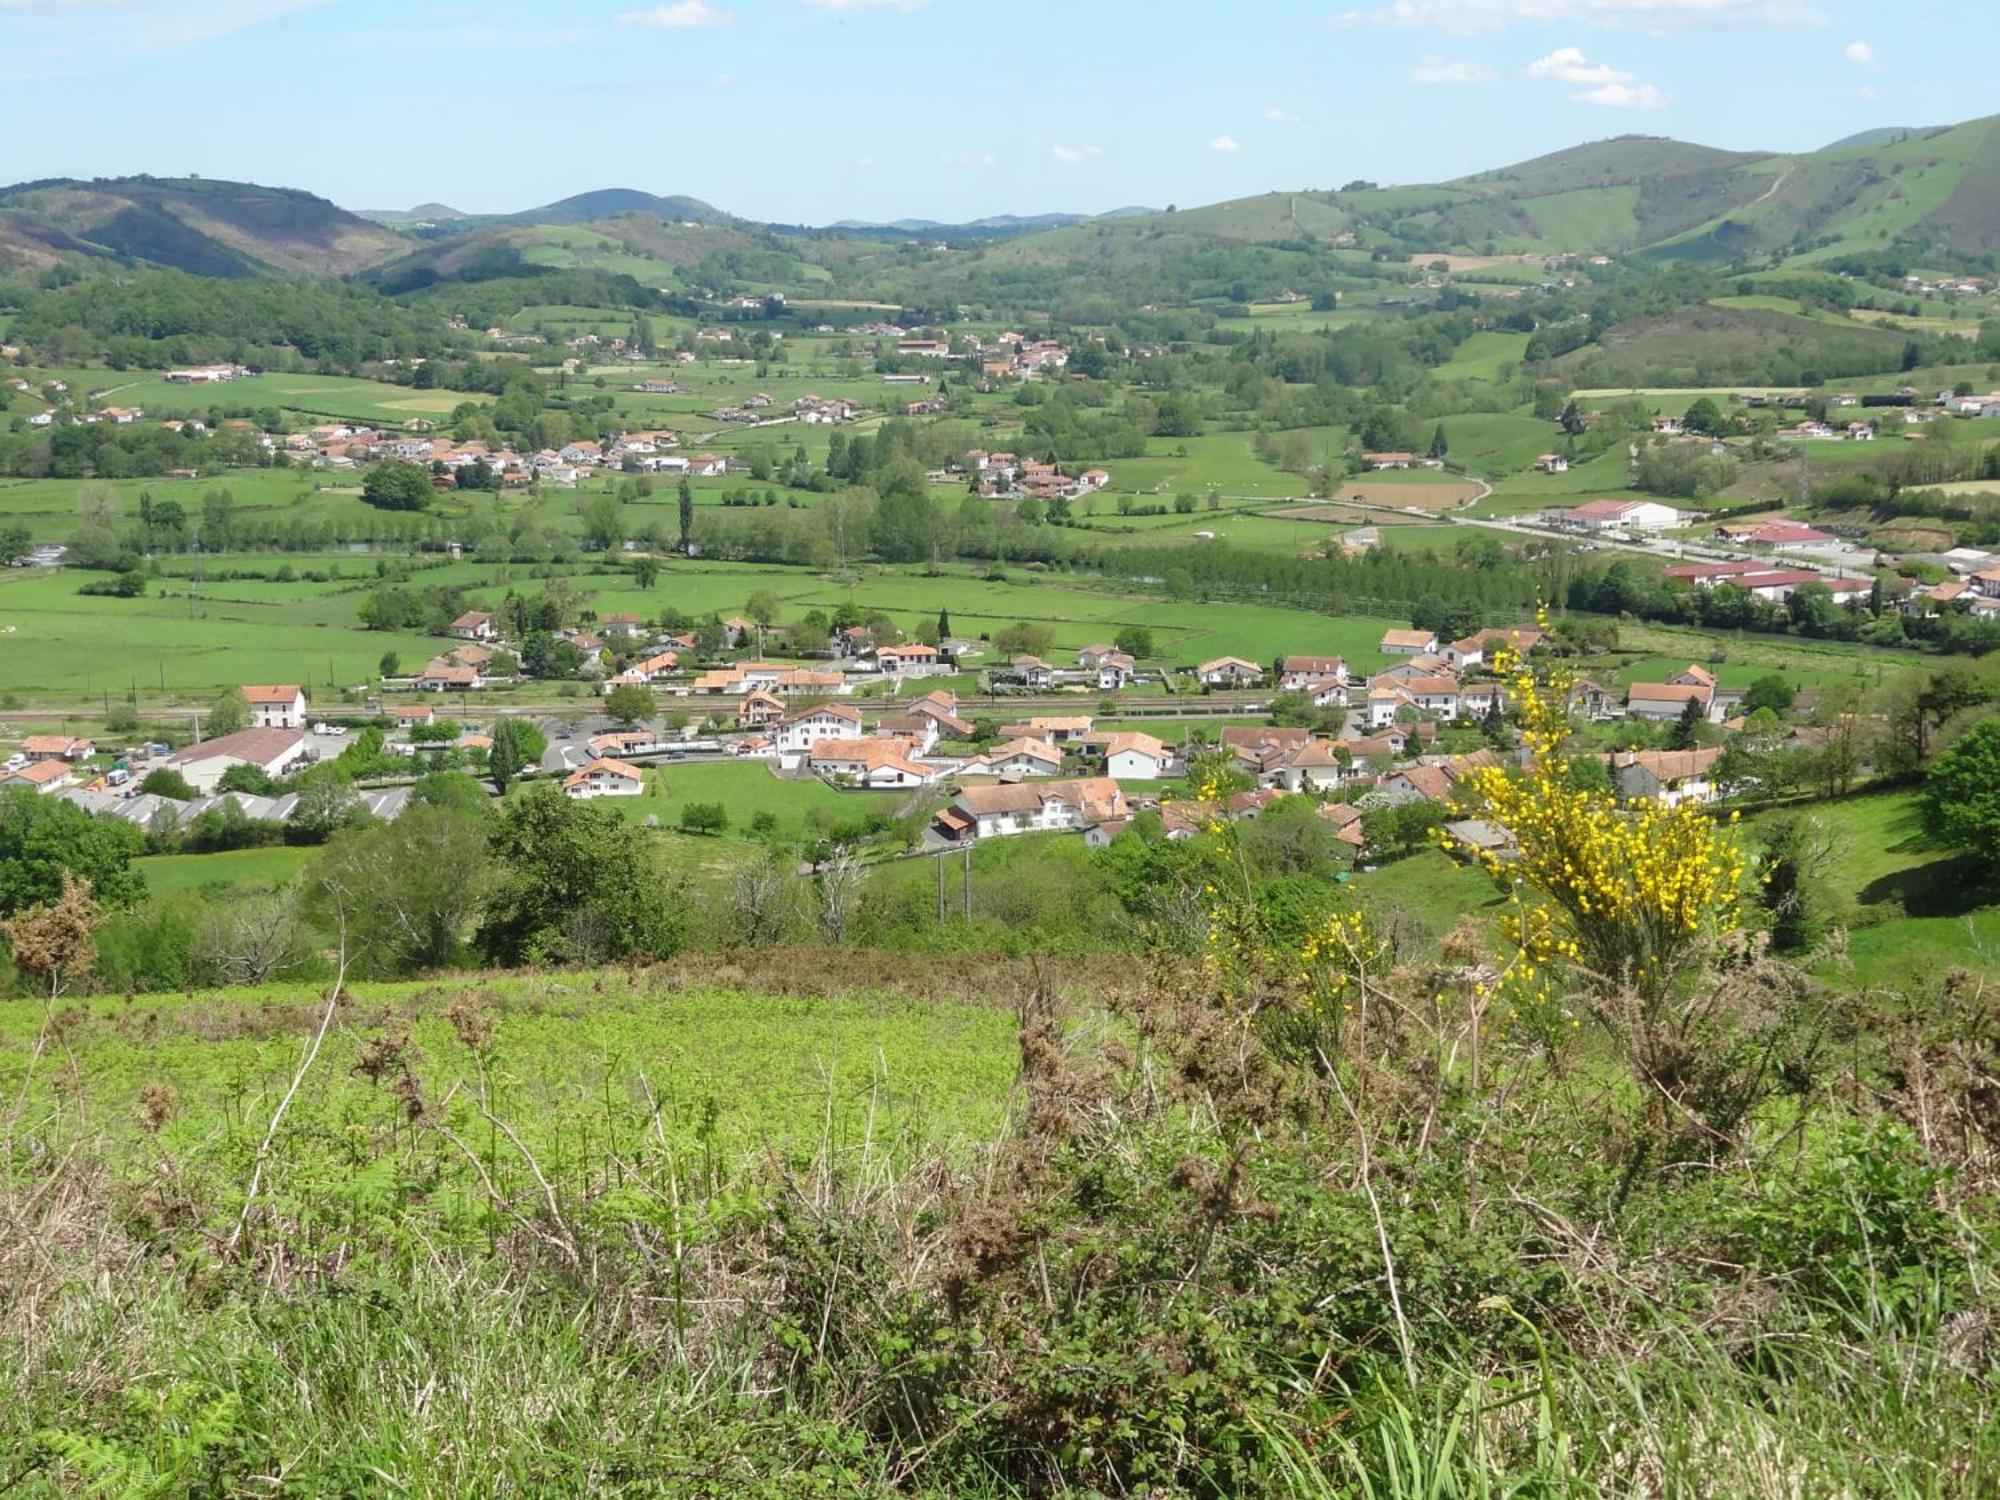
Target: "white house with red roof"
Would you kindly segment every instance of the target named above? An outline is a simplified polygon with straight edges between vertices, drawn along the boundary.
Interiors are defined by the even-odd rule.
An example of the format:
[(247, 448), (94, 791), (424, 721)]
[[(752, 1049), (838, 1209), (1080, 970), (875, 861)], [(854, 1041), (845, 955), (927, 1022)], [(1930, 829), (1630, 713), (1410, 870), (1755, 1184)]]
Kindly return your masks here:
[(262, 728), (303, 729), (306, 725), (309, 703), (301, 686), (293, 684), (277, 685), (245, 685), (240, 689), (250, 710), (254, 726)]

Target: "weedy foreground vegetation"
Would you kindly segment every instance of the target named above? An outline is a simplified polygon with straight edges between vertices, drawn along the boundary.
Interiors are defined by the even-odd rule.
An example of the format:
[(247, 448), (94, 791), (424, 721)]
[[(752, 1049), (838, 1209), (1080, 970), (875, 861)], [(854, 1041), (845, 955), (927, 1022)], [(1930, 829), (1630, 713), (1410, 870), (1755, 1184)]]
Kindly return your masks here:
[(1510, 869), (1499, 962), (1471, 923), (1419, 963), (1307, 883), (1254, 886), (1225, 827), (1154, 910), (1145, 966), (777, 949), (608, 969), (69, 1001), (59, 978), (88, 959), (88, 895), (77, 884), (9, 922), (17, 965), (49, 978), (45, 997), (0, 1007), (0, 1485), (22, 1494), (1291, 1495), (1977, 1496), (2000, 1485), (1993, 1195), (2000, 1168), (2000, 1013), (1990, 981), (1963, 970), (1902, 1003), (1824, 985), (1738, 928), (1735, 833), (1689, 816), (1652, 830), (1659, 859), (1605, 859), (1607, 805), (1554, 752), (1504, 795), (1548, 811)]

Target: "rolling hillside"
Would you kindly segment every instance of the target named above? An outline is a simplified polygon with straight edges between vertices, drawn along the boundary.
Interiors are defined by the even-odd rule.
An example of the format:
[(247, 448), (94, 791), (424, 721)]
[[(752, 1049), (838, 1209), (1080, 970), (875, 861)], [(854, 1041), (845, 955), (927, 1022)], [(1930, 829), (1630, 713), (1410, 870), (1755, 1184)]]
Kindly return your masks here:
[(1949, 127), (1869, 131), (1817, 152), (1795, 155), (1727, 151), (1660, 138), (1629, 136), (1584, 145), (1441, 184), (1266, 194), (1180, 211), (1095, 220), (1023, 238), (993, 251), (997, 259), (1030, 264), (1119, 264), (1244, 243), (1319, 250), (1346, 245), (1367, 253), (1520, 255), (1601, 253), (1630, 258), (1713, 262), (1783, 251), (1809, 259), (1901, 243), (1985, 252), (2000, 238), (2000, 116)]
[(407, 242), (397, 234), (303, 191), (221, 181), (136, 177), (90, 181), (56, 180), (27, 183), (0, 190), (0, 263), (33, 264), (35, 252), (21, 249), (22, 242), (49, 250), (153, 264), (224, 277), (269, 272), (346, 275), (383, 261), (402, 250)]

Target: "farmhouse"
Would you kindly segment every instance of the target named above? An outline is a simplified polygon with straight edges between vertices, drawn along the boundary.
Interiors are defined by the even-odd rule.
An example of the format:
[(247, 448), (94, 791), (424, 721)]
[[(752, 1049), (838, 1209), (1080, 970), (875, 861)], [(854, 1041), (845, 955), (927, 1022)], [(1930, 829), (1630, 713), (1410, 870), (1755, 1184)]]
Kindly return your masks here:
[(308, 704), (303, 689), (296, 684), (279, 685), (246, 685), (241, 690), (257, 728), (302, 729), (306, 726)]
[(497, 625), (492, 614), (480, 611), (469, 611), (454, 619), (449, 628), (450, 634), (459, 639), (471, 641), (488, 641), (496, 639), (499, 633)]
[(1102, 777), (1027, 785), (996, 785), (965, 788), (934, 820), (933, 828), (940, 837), (952, 842), (1033, 832), (1077, 830), (1127, 818), (1130, 810), (1116, 781)]
[(1392, 629), (1385, 632), (1379, 644), (1380, 652), (1389, 655), (1405, 655), (1434, 654), (1438, 649), (1438, 639), (1435, 632), (1421, 629)]
[(644, 771), (628, 763), (600, 756), (566, 778), (563, 784), (564, 795), (575, 800), (590, 800), (603, 797), (641, 795), (644, 790)]
[(303, 762), (309, 754), (305, 736), (293, 728), (253, 728), (191, 745), (167, 759), (168, 767), (178, 772), (199, 795), (213, 794), (221, 778), (232, 766), (247, 765), (279, 778)]
[(1198, 664), (1195, 674), (1205, 687), (1240, 688), (1256, 686), (1262, 682), (1264, 674), (1263, 669), (1255, 663), (1231, 656), (1226, 656)]

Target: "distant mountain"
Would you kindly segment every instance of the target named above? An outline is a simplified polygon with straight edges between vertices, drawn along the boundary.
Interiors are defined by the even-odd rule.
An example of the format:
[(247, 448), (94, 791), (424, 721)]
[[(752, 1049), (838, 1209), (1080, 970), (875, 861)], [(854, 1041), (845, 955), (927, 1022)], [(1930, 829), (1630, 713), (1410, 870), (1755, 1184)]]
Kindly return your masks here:
[(402, 236), (303, 191), (203, 179), (163, 179), (144, 177), (89, 180), (55, 179), (0, 188), (0, 260), (26, 264), (49, 252), (151, 264), (224, 277), (261, 273), (347, 274), (381, 262), (406, 248)]
[(533, 224), (579, 224), (628, 215), (653, 215), (665, 220), (706, 224), (735, 222), (734, 217), (696, 198), (678, 195), (661, 197), (635, 189), (613, 188), (581, 193), (543, 206), (508, 215), (489, 216), (487, 221)]
[(442, 203), (426, 203), (407, 210), (357, 210), (358, 217), (396, 229), (404, 229), (419, 226), (445, 224), (473, 217)]
[(848, 219), (837, 221), (826, 227), (831, 230), (864, 235), (903, 234), (935, 235), (946, 238), (992, 238), (1033, 233), (1089, 222), (1097, 218), (1121, 217), (1152, 212), (1148, 209), (1125, 208), (1103, 215), (1088, 215), (1058, 212), (1033, 215), (998, 214), (961, 222), (949, 222), (930, 219), (908, 218), (885, 222)]

